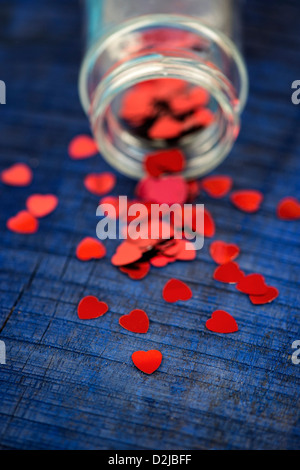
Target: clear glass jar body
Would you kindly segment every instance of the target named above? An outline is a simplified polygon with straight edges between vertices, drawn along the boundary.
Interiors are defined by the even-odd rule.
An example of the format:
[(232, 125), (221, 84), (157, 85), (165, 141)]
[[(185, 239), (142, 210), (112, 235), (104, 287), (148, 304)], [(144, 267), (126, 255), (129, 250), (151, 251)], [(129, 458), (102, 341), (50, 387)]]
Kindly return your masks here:
[[(120, 171), (134, 178), (143, 177), (143, 161), (145, 156), (154, 151), (176, 146), (182, 149), (187, 159), (186, 178), (193, 178), (211, 171), (228, 155), (238, 135), (240, 126), (240, 115), (247, 99), (248, 83), (246, 68), (238, 47), (239, 39), (238, 0), (86, 0), (86, 29), (87, 51), (81, 68), (79, 86), (82, 104), (89, 117), (93, 133), (103, 156)], [(153, 140), (137, 134), (119, 117), (122, 100), (128, 91), (139, 84), (164, 78), (180, 80), (194, 87), (201, 87), (209, 96), (209, 107), (216, 116), (210, 125), (186, 134), (179, 141)]]

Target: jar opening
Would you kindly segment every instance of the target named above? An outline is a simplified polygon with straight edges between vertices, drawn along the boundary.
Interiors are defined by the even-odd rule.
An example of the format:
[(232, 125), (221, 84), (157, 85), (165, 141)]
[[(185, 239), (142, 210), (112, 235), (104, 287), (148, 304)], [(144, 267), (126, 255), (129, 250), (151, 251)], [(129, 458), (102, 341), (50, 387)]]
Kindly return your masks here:
[[(229, 152), (238, 134), (239, 128), (239, 116), (245, 97), (244, 83), (240, 86), (241, 78), (236, 67), (234, 71), (235, 77), (228, 77), (212, 59), (212, 49), (219, 47), (216, 39), (210, 42), (206, 31), (208, 27), (201, 25), (206, 33), (201, 35), (188, 25), (176, 24), (174, 20), (167, 24), (155, 23), (143, 28), (143, 38), (147, 37), (147, 49), (136, 50), (113, 64), (99, 80), (99, 67), (94, 66), (97, 78), (92, 73), (88, 86), (92, 88), (93, 80), (98, 83), (90, 94), (89, 113), (93, 132), (103, 155), (114, 167), (132, 177), (140, 179), (143, 175), (143, 161), (146, 155), (154, 151), (176, 147), (181, 149), (185, 154), (187, 161), (185, 176), (190, 179), (207, 173), (220, 163)], [(227, 39), (218, 52), (213, 50), (214, 56), (227, 53)], [(102, 61), (106, 58), (109, 49), (106, 45), (103, 49)], [(221, 60), (228, 68), (230, 56)], [(98, 52), (96, 62), (100, 65), (101, 57)], [(186, 47), (188, 41), (195, 49)], [(132, 34), (137, 35), (136, 25)], [(154, 42), (159, 39), (159, 44)]]

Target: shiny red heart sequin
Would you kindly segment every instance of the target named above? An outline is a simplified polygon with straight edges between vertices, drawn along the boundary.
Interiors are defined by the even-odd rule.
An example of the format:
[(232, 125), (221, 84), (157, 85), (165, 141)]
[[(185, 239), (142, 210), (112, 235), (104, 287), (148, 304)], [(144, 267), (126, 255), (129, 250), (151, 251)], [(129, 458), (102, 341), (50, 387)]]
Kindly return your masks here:
[(228, 176), (221, 175), (219, 176), (211, 176), (204, 178), (201, 182), (201, 188), (208, 194), (212, 197), (217, 198), (221, 198), (228, 194), (232, 187), (233, 183), (232, 178)]
[(236, 321), (228, 312), (221, 310), (215, 310), (217, 311), (213, 312), (212, 316), (206, 323), (206, 328), (213, 332), (220, 333), (232, 333), (238, 331), (238, 326)]
[(27, 164), (21, 163), (17, 163), (4, 170), (0, 174), (0, 179), (4, 184), (12, 186), (27, 186), (31, 183), (33, 178), (33, 174), (31, 168)]
[(149, 273), (150, 269), (150, 263), (147, 261), (143, 262), (136, 262), (132, 264), (125, 266), (120, 266), (120, 271), (128, 275), (129, 278), (133, 280), (140, 280), (144, 278)]
[(260, 207), (263, 200), (263, 195), (260, 191), (252, 190), (239, 190), (231, 193), (230, 198), (231, 202), (240, 210), (248, 213), (253, 213), (259, 210)]
[(138, 369), (147, 374), (151, 374), (157, 370), (161, 364), (162, 360), (162, 355), (160, 351), (156, 350), (150, 350), (146, 351), (135, 351), (132, 355), (132, 360), (134, 364)]
[(116, 266), (123, 266), (134, 263), (140, 259), (142, 255), (142, 252), (140, 248), (136, 245), (126, 240), (119, 245), (116, 251), (111, 260), (112, 264)]
[(233, 244), (229, 244), (223, 241), (215, 241), (213, 242), (212, 242), (209, 249), (212, 259), (218, 264), (224, 264), (228, 263), (233, 260), (239, 255), (240, 251), (239, 247), (237, 245)]
[(87, 135), (78, 135), (72, 139), (68, 147), (68, 151), (70, 158), (77, 160), (89, 158), (99, 153), (98, 147), (96, 143), (93, 138)]
[(172, 303), (176, 302), (180, 300), (182, 301), (186, 301), (192, 298), (192, 292), (190, 288), (184, 282), (177, 279), (170, 279), (166, 284), (163, 289), (163, 298), (166, 302), (171, 303)]
[(95, 195), (100, 196), (109, 192), (113, 189), (116, 183), (116, 178), (114, 174), (109, 172), (104, 172), (102, 173), (92, 173), (86, 176), (84, 180), (84, 184), (87, 190), (91, 193)]
[(279, 203), (277, 207), (277, 215), (279, 219), (290, 221), (295, 220), (299, 220), (300, 218), (300, 202), (295, 198), (291, 197), (287, 197), (282, 199)]
[(167, 176), (158, 179), (151, 177), (147, 177), (140, 181), (137, 186), (136, 191), (138, 197), (144, 201), (159, 204), (166, 204), (171, 205), (175, 203), (182, 204), (186, 201), (188, 194), (188, 188), (187, 184), (185, 180), (182, 176)]
[(149, 328), (149, 319), (147, 315), (144, 311), (139, 309), (136, 309), (132, 311), (127, 315), (123, 315), (119, 320), (119, 324), (124, 328), (129, 331), (136, 333), (147, 333), (147, 332)]
[(58, 199), (55, 195), (51, 194), (33, 194), (27, 198), (26, 203), (26, 207), (29, 212), (35, 217), (40, 218), (44, 217), (48, 215), (55, 210), (58, 204)]
[(76, 255), (79, 260), (83, 261), (87, 261), (93, 259), (99, 259), (103, 258), (106, 254), (106, 250), (104, 246), (101, 241), (91, 237), (85, 237), (77, 246), (76, 251)]
[(276, 299), (278, 297), (279, 293), (278, 289), (274, 287), (268, 285), (266, 293), (262, 295), (249, 295), (249, 298), (251, 302), (255, 305), (261, 305), (269, 303)]
[(235, 262), (232, 261), (225, 264), (223, 264), (217, 267), (214, 272), (213, 277), (216, 280), (225, 283), (234, 284), (238, 282), (244, 277), (244, 273), (240, 270), (239, 265)]
[(77, 310), (78, 316), (81, 319), (88, 320), (97, 318), (105, 314), (108, 310), (108, 305), (104, 302), (98, 300), (97, 297), (93, 296), (86, 296), (79, 302)]
[(261, 274), (255, 273), (254, 273), (242, 277), (236, 286), (237, 290), (249, 295), (263, 295), (267, 293), (268, 287), (265, 282), (264, 278)]
[(39, 225), (38, 220), (31, 214), (27, 211), (24, 210), (9, 219), (6, 224), (8, 229), (16, 233), (23, 234), (32, 234), (37, 232)]
[(148, 134), (151, 139), (172, 139), (178, 137), (181, 133), (183, 129), (183, 125), (181, 122), (174, 119), (170, 116), (164, 116), (156, 120), (156, 121), (150, 129)]
[(147, 174), (154, 177), (158, 177), (163, 174), (170, 173), (177, 173), (181, 172), (184, 168), (185, 164), (185, 158), (183, 154), (180, 150), (176, 149), (169, 149), (171, 150), (160, 151), (149, 155), (145, 158), (144, 165), (145, 170)]

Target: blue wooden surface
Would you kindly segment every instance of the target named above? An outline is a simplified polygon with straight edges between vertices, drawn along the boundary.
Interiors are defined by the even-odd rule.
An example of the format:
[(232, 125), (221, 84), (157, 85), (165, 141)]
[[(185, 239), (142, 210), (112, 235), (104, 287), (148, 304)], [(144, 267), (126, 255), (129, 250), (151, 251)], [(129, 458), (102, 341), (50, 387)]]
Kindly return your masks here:
[[(233, 287), (212, 281), (214, 265), (208, 254), (208, 242), (193, 263), (176, 263), (160, 270), (152, 268), (150, 275), (141, 282), (130, 281), (106, 260), (81, 264), (74, 255), (76, 245), (81, 238), (95, 233), (97, 199), (86, 192), (82, 183), (85, 173), (110, 168), (100, 157), (74, 163), (67, 156), (67, 145), (74, 135), (89, 130), (77, 96), (77, 75), (82, 52), (81, 31), (83, 13), (75, 0), (1, 0), (0, 77), (7, 84), (7, 104), (0, 107), (0, 170), (18, 161), (27, 162), (34, 170), (34, 181), (29, 188), (12, 188), (1, 185), (0, 239), (0, 340), (6, 341), (7, 365), (0, 365), (0, 449), (299, 449), (299, 399), (300, 367), (291, 363), (291, 343), (299, 338), (299, 222), (280, 222), (275, 215), (277, 201), (288, 194), (300, 197), (300, 131), (299, 108), (291, 103), (291, 82), (300, 78), (299, 0), (247, 0), (244, 10), (245, 53), (250, 75), (250, 97), (243, 119), (242, 132), (230, 156), (217, 171), (233, 175), (236, 188), (257, 188), (266, 195), (262, 208), (256, 215), (246, 215), (234, 209), (226, 198), (221, 200), (201, 199), (211, 211), (217, 223), (217, 238), (238, 243), (242, 251), (239, 261), (243, 270), (261, 272), (280, 292), (280, 297), (270, 305), (256, 307)], [(39, 233), (29, 236), (13, 234), (5, 229), (6, 220), (24, 207), (24, 202), (29, 193), (46, 191), (56, 193), (60, 199), (59, 207), (53, 215), (41, 220)], [(230, 335), (213, 334), (205, 329), (205, 322), (216, 307), (231, 311), (239, 323), (240, 332)], [(95, 295), (108, 302), (111, 310), (101, 319), (90, 322), (80, 321), (76, 313), (77, 302), (86, 294)], [(195, 294), (191, 301), (174, 305), (163, 302), (160, 287), (171, 276), (187, 281)], [(150, 377), (133, 367), (130, 357), (135, 349), (160, 349), (164, 356), (161, 368)], [(120, 328), (118, 318), (133, 308), (144, 308), (150, 317), (150, 329), (148, 335), (136, 335)], [(133, 195), (134, 182), (119, 174), (115, 194)], [(106, 243), (109, 257), (115, 250), (115, 241)]]

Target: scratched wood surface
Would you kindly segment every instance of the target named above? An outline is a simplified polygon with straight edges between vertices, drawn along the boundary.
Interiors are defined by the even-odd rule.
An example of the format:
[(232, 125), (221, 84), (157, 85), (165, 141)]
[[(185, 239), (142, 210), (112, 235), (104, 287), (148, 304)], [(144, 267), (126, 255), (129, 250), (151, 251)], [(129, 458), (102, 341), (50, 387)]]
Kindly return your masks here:
[[(257, 188), (264, 193), (265, 199), (261, 210), (256, 215), (246, 215), (234, 209), (227, 199), (213, 200), (203, 195), (199, 201), (207, 204), (217, 222), (217, 238), (238, 243), (241, 247), (240, 266), (248, 273), (256, 271), (265, 275), (267, 282), (280, 290), (280, 297), (270, 305), (256, 307), (233, 287), (212, 281), (214, 265), (208, 254), (208, 242), (193, 263), (178, 262), (163, 269), (153, 269), (144, 281), (131, 281), (112, 266), (108, 259), (81, 264), (74, 256), (75, 246), (82, 237), (95, 234), (97, 198), (88, 194), (83, 187), (83, 176), (89, 172), (110, 169), (100, 157), (75, 163), (67, 157), (67, 144), (73, 136), (89, 130), (77, 96), (77, 76), (82, 53), (82, 10), (75, 0), (1, 0), (0, 77), (7, 84), (7, 104), (0, 107), (0, 170), (18, 161), (27, 162), (34, 170), (34, 181), (29, 188), (0, 187), (1, 206), (0, 217), (0, 339), (6, 343), (7, 364), (0, 367), (0, 449), (299, 449), (299, 401), (300, 367), (291, 362), (292, 342), (299, 339), (299, 222), (280, 222), (275, 215), (276, 202), (286, 195), (300, 196), (300, 108), (291, 104), (291, 82), (300, 78), (300, 42), (299, 25), (300, 5), (298, 0), (248, 0), (243, 13), (245, 54), (250, 74), (250, 97), (243, 119), (241, 134), (230, 156), (216, 172), (233, 175), (236, 188)], [(59, 195), (60, 205), (54, 214), (42, 220), (38, 234), (25, 236), (9, 233), (5, 227), (6, 219), (23, 208), (26, 197), (33, 192), (50, 192)], [(162, 302), (161, 287), (172, 275), (189, 283), (195, 295), (191, 301), (174, 305)], [(205, 322), (215, 308), (224, 308), (234, 315), (240, 327), (239, 333), (228, 335), (213, 334), (205, 329)], [(103, 318), (89, 322), (79, 320), (76, 313), (77, 302), (86, 294), (95, 295), (108, 302), (110, 310)], [(132, 366), (131, 353), (138, 349), (160, 349), (163, 355), (162, 365), (154, 375), (147, 376)], [(148, 335), (136, 335), (120, 328), (118, 318), (133, 308), (145, 308), (151, 321)], [(133, 195), (134, 182), (119, 174), (114, 194)], [(116, 242), (107, 242), (108, 258), (114, 251)]]

